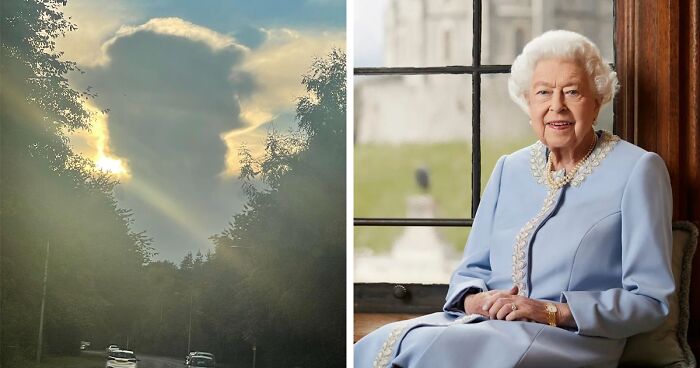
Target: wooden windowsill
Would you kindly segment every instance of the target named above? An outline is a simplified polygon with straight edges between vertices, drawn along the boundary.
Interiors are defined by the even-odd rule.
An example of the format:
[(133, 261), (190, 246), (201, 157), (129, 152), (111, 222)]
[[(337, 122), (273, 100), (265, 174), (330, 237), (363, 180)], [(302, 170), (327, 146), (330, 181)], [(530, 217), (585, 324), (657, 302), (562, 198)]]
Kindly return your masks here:
[(384, 325), (393, 322), (414, 318), (420, 316), (420, 314), (392, 313), (354, 313), (354, 331), (353, 342), (356, 342), (367, 334)]

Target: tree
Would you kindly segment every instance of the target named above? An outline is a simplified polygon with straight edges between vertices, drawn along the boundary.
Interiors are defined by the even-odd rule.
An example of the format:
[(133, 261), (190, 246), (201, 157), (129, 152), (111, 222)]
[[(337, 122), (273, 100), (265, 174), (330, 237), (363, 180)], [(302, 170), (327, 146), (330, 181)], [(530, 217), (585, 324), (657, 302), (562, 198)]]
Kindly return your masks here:
[[(328, 56), (314, 61), (309, 72), (302, 80), (307, 92), (297, 103), (298, 131), (290, 135), (283, 135), (273, 131), (267, 135), (265, 156), (257, 163), (245, 149), (241, 152), (242, 179), (248, 191), (248, 200), (242, 213), (235, 215), (233, 223), (221, 233), (213, 237), (216, 247), (215, 260), (240, 272), (240, 287), (228, 294), (227, 300), (247, 300), (234, 312), (245, 313), (244, 337), (252, 344), (257, 344), (260, 360), (268, 365), (293, 364), (312, 367), (324, 367), (344, 364), (345, 336), (345, 70), (345, 54), (334, 49)], [(255, 180), (265, 185), (254, 185)]]
[[(119, 208), (111, 193), (116, 183), (109, 175), (95, 170), (91, 161), (71, 151), (67, 133), (90, 127), (90, 115), (83, 106), (84, 100), (92, 96), (90, 92), (72, 90), (65, 75), (77, 68), (74, 63), (62, 60), (60, 52), (56, 51), (54, 39), (76, 28), (60, 11), (65, 2), (53, 0), (10, 0), (1, 2), (0, 27), (1, 40), (0, 55), (0, 258), (2, 309), (0, 313), (3, 335), (0, 347), (1, 362), (10, 366), (22, 366), (16, 361), (23, 356), (33, 356), (36, 348), (46, 242), (51, 243), (44, 341), (45, 351), (62, 354), (78, 352), (80, 339), (92, 331), (113, 331), (135, 314), (135, 308), (126, 305), (128, 300), (137, 300), (140, 271), (151, 255), (151, 240), (144, 234), (131, 231), (131, 211)], [(123, 320), (105, 318), (116, 311)]]

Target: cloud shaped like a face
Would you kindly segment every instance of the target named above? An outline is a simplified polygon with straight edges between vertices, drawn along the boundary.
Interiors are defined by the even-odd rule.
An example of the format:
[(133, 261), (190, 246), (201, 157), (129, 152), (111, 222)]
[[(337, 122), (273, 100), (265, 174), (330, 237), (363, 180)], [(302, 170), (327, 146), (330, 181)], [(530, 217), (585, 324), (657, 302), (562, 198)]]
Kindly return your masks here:
[(168, 179), (168, 172), (198, 176), (215, 176), (222, 170), (225, 147), (218, 136), (225, 131), (241, 127), (239, 99), (253, 93), (255, 86), (253, 76), (249, 73), (235, 68), (244, 60), (246, 50), (229, 40), (215, 38), (193, 25), (183, 22), (160, 22), (151, 21), (144, 26), (122, 31), (106, 44), (105, 50), (110, 62), (88, 71), (91, 82), (100, 95), (97, 100), (101, 106), (110, 109), (109, 132), (115, 154), (129, 158), (133, 172), (159, 173), (155, 180)]
[(256, 88), (255, 80), (252, 74), (239, 68), (249, 52), (233, 39), (181, 20), (157, 19), (137, 27), (124, 27), (103, 46), (105, 61), (84, 69), (88, 72), (77, 83), (92, 86), (99, 94), (95, 101), (99, 106), (110, 110), (108, 126), (111, 152), (129, 161), (130, 179), (123, 182), (119, 200), (122, 206), (133, 209), (138, 224), (146, 224), (163, 258), (179, 258), (186, 250), (209, 248), (208, 236), (219, 231), (240, 207), (242, 199), (238, 185), (220, 180), (227, 148), (220, 136), (225, 132), (242, 127), (240, 99), (252, 95)]
[(244, 199), (237, 181), (237, 151), (243, 141), (254, 152), (262, 151), (268, 122), (274, 119), (276, 128), (282, 131), (295, 124), (294, 115), (296, 99), (304, 92), (300, 77), (308, 70), (314, 56), (324, 56), (331, 47), (344, 44), (344, 33), (300, 32), (288, 29), (258, 30), (266, 37), (252, 49), (242, 45), (234, 38), (177, 18), (156, 18), (137, 26), (122, 26), (102, 45), (100, 54), (89, 64), (80, 66), (88, 73), (71, 79), (81, 87), (92, 86), (99, 95), (94, 102), (101, 109), (109, 109), (106, 120), (110, 153), (128, 163), (130, 178), (124, 178), (116, 193), (120, 206), (134, 210), (137, 230), (145, 229), (154, 239), (159, 258), (178, 260), (188, 251), (211, 249), (210, 235), (220, 232), (234, 213), (240, 211)]

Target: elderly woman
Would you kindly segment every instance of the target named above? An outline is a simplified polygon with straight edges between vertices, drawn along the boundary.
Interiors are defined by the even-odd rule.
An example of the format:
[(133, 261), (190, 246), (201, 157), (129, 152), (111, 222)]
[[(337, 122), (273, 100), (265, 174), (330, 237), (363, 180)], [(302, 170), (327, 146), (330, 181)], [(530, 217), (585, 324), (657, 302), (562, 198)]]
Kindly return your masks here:
[(650, 330), (661, 324), (668, 314), (668, 297), (675, 291), (670, 262), (671, 242), (671, 190), (667, 171), (661, 157), (619, 139), (616, 135), (593, 128), (602, 105), (610, 101), (617, 87), (616, 74), (604, 63), (596, 46), (585, 37), (569, 31), (550, 31), (530, 41), (513, 63), (509, 86), (510, 97), (529, 114), (531, 127), (539, 140), (534, 144), (499, 159), (483, 195), (461, 263), (452, 276), (443, 312), (386, 325), (360, 340), (355, 347), (355, 367), (535, 367), (616, 366), (627, 337)]

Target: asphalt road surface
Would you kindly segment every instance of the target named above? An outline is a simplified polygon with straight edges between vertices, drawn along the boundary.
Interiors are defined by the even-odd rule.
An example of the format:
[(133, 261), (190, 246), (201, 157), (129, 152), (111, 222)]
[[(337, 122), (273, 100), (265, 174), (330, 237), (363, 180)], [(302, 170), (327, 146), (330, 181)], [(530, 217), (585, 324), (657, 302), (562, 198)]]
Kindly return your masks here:
[[(184, 361), (184, 355), (182, 359), (168, 357), (164, 357), (149, 355), (136, 353), (136, 355), (139, 360), (138, 364), (138, 368), (185, 368)], [(90, 355), (98, 355), (104, 357), (105, 353), (101, 351), (84, 351), (83, 354)], [(104, 367), (104, 364), (100, 366), (100, 367)]]
[(180, 359), (173, 358), (169, 357), (163, 357), (148, 355), (141, 354), (137, 354), (137, 358), (141, 360), (138, 363), (138, 368), (185, 368), (184, 357)]

